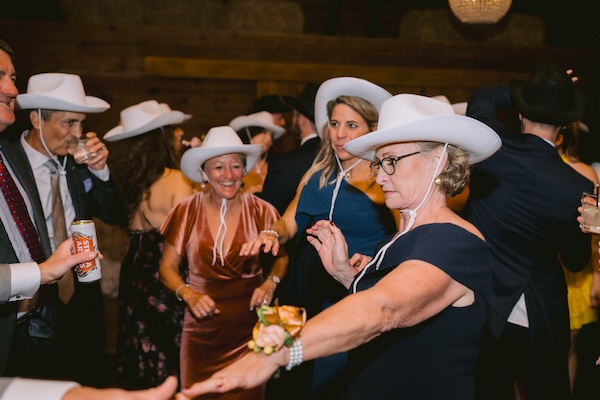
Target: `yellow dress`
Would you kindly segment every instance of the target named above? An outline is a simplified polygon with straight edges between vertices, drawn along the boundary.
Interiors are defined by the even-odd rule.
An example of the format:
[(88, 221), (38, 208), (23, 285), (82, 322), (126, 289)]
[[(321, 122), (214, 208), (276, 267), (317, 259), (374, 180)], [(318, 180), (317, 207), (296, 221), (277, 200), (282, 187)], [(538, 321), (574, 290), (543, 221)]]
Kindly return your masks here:
[(590, 291), (592, 286), (593, 272), (591, 265), (588, 265), (583, 271), (574, 273), (564, 268), (566, 282), (568, 289), (568, 302), (570, 317), (570, 330), (578, 330), (584, 325), (598, 320), (597, 310), (590, 307)]

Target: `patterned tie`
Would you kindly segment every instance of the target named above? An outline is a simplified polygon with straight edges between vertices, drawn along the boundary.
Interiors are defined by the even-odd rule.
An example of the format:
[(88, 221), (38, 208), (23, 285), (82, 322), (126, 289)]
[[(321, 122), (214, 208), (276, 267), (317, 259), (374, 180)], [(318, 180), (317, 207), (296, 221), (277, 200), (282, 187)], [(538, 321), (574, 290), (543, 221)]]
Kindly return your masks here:
[[(68, 238), (65, 219), (65, 215), (60, 188), (60, 176), (56, 162), (52, 158), (44, 164), (50, 169), (50, 178), (52, 191), (51, 195), (52, 203), (52, 214), (53, 236), (54, 243), (56, 248), (65, 240)], [(59, 296), (66, 305), (74, 293), (74, 284), (73, 273), (71, 272), (64, 275), (58, 283), (58, 288)]]
[(32, 260), (41, 263), (44, 259), (37, 231), (30, 217), (24, 200), (17, 186), (7, 168), (1, 156), (0, 157), (0, 188), (8, 205), (15, 223), (29, 251)]

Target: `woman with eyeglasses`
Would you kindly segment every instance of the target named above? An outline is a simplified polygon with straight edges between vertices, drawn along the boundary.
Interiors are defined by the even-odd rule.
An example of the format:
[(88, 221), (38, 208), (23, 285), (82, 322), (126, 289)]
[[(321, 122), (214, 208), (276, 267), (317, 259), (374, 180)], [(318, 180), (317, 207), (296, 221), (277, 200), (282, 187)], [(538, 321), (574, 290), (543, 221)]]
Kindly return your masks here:
[[(384, 101), (391, 97), (391, 93), (372, 83), (358, 78), (342, 77), (328, 80), (320, 85), (315, 98), (315, 124), (322, 141), (315, 160), (301, 181), (296, 196), (280, 220), (242, 247), (241, 255), (257, 254), (264, 245), (264, 253), (278, 254), (281, 245), (296, 236), (295, 252), (290, 255), (290, 263), (286, 277), (278, 291), (280, 303), (304, 307), (311, 317), (344, 297), (347, 293), (346, 289), (331, 277), (324, 268), (314, 247), (309, 244), (306, 238), (306, 229), (321, 219), (333, 221), (346, 235), (350, 254), (368, 254), (373, 247), (396, 229), (396, 218), (385, 205), (384, 193), (376, 183), (368, 162), (349, 153), (342, 147), (353, 139), (369, 134), (377, 128), (378, 111)], [(311, 362), (296, 371), (268, 384), (268, 398), (281, 398), (282, 393), (289, 393), (290, 381), (299, 388), (292, 393), (293, 398), (331, 398), (335, 396), (340, 386), (337, 380), (345, 364), (344, 354), (316, 361), (313, 370)]]
[[(469, 178), (470, 165), (486, 159), (500, 148), (501, 140), (493, 130), (475, 119), (455, 114), (450, 105), (424, 96), (400, 94), (383, 103), (377, 131), (353, 140), (344, 147), (347, 152), (370, 162), (385, 196), (387, 207), (401, 211), (400, 229), (377, 246), (370, 261), (357, 267), (350, 256), (342, 230), (330, 221), (322, 220), (307, 230), (309, 241), (316, 248), (327, 271), (350, 292), (348, 296), (309, 320), (292, 346), (283, 346), (281, 341), (272, 344), (276, 351), (268, 356), (263, 353), (251, 353), (205, 381), (183, 390), (183, 398), (190, 398), (201, 393), (224, 392), (240, 387), (251, 387), (265, 381), (281, 366), (291, 370), (306, 361), (345, 351), (350, 351), (343, 399), (412, 399), (429, 400), (450, 399), (475, 400), (475, 370), (479, 348), (492, 298), (492, 277), (491, 248), (477, 229), (448, 208), (446, 198), (462, 191)], [(266, 338), (259, 335), (257, 342)]]

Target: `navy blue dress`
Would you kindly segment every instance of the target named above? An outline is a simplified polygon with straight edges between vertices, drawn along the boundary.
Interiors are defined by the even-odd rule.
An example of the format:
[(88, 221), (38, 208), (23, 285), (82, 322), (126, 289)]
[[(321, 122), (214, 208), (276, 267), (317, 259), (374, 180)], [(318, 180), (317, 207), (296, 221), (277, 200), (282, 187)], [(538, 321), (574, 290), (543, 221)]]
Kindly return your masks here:
[(433, 400), (446, 399), (475, 400), (475, 383), (474, 372), (481, 338), (484, 331), (491, 291), (491, 247), (475, 235), (453, 224), (429, 224), (420, 226), (400, 237), (388, 249), (378, 271), (372, 266), (358, 283), (357, 290), (362, 291), (373, 286), (402, 262), (413, 259), (423, 260), (440, 268), (455, 280), (475, 291), (475, 302), (467, 307), (448, 307), (437, 315), (413, 327), (395, 329), (350, 352), (349, 359), (350, 380), (344, 399), (408, 399)]

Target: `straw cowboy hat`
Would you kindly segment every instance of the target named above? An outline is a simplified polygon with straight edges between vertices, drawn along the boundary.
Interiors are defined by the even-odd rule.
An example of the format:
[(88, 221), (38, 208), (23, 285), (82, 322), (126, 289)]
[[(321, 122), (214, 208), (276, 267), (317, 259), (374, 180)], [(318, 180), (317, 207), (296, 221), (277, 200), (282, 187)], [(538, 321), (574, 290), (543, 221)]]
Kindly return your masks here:
[(104, 139), (111, 142), (129, 138), (146, 133), (163, 126), (179, 124), (186, 120), (186, 114), (180, 111), (171, 110), (169, 106), (165, 103), (160, 104), (154, 100), (149, 100), (126, 108), (120, 112), (121, 124), (113, 128), (104, 135)]
[(20, 109), (43, 109), (87, 113), (98, 113), (106, 111), (110, 106), (107, 102), (99, 98), (90, 96), (86, 96), (81, 78), (77, 75), (61, 73), (42, 73), (30, 77), (26, 93), (17, 95), (17, 104)]
[(202, 165), (209, 159), (226, 154), (239, 153), (246, 155), (246, 170), (248, 171), (252, 169), (260, 156), (262, 149), (262, 145), (247, 145), (243, 143), (235, 131), (229, 126), (219, 126), (210, 129), (200, 147), (190, 148), (183, 155), (181, 159), (181, 170), (187, 178), (195, 182), (203, 182), (203, 172), (201, 169)]
[(540, 63), (527, 81), (511, 80), (509, 86), (512, 98), (517, 108), (523, 116), (534, 121), (559, 126), (579, 120), (590, 111), (589, 103), (583, 90), (579, 87), (575, 86), (570, 76), (562, 66), (552, 63)]
[(273, 134), (273, 138), (277, 139), (285, 133), (285, 128), (275, 125), (274, 122), (273, 115), (266, 111), (263, 111), (251, 114), (239, 116), (230, 121), (229, 126), (236, 131), (238, 131), (244, 128), (256, 126), (270, 130)]
[(315, 100), (315, 126), (320, 137), (323, 137), (323, 127), (328, 122), (327, 105), (329, 101), (334, 100), (340, 96), (356, 96), (368, 101), (379, 111), (383, 102), (393, 96), (389, 92), (375, 84), (363, 79), (351, 77), (341, 77), (330, 79), (321, 84), (317, 92)]
[(473, 118), (455, 114), (454, 110), (450, 104), (425, 96), (410, 94), (399, 94), (389, 99), (382, 105), (377, 130), (348, 142), (344, 147), (346, 151), (358, 157), (369, 160), (374, 161), (376, 149), (392, 143), (416, 141), (430, 141), (451, 144), (464, 150), (469, 153), (469, 164), (477, 163), (489, 157), (501, 147), (501, 140), (496, 132), (483, 123)]

